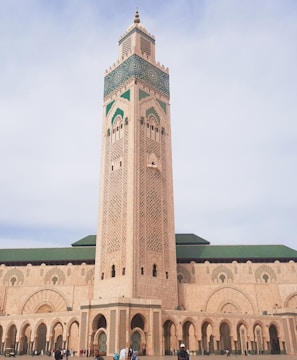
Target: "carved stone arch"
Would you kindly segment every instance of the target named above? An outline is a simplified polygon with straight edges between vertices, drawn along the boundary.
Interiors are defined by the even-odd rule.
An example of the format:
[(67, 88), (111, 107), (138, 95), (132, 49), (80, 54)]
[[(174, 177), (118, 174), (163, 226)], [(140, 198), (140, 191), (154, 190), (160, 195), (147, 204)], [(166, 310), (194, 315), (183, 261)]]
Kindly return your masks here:
[(92, 330), (94, 334), (100, 329), (106, 329), (107, 327), (107, 320), (104, 314), (100, 313), (99, 313), (93, 318), (92, 323)]
[(18, 329), (16, 324), (14, 321), (10, 321), (6, 328), (5, 342), (5, 346), (8, 348), (12, 348), (16, 342), (19, 335), (18, 333)]
[(32, 336), (31, 334), (32, 340), (36, 337), (38, 329), (41, 324), (44, 324), (46, 327), (48, 331), (48, 325), (45, 320), (45, 319), (42, 318), (38, 320), (34, 325), (33, 327), (32, 325)]
[(175, 317), (169, 316), (168, 316), (164, 319), (163, 324), (163, 328), (164, 326), (164, 324), (167, 322), (171, 322), (175, 327), (176, 330), (178, 327), (178, 321)]
[(61, 285), (65, 283), (65, 273), (59, 268), (55, 267), (45, 273), (44, 280), (45, 284), (54, 284)]
[(282, 338), (283, 336), (282, 331), (282, 327), (281, 329), (280, 323), (277, 323), (279, 322), (273, 320), (273, 322), (272, 320), (269, 324), (269, 327), (274, 326), (276, 328), (278, 335), (279, 338)]
[(222, 302), (218, 304), (218, 312), (223, 313), (242, 313), (240, 303), (235, 300), (231, 298), (227, 299), (222, 300)]
[[(232, 281), (233, 281), (233, 274), (231, 270), (225, 266), (223, 265), (219, 265), (212, 271), (212, 275), (211, 276), (213, 281), (216, 280), (221, 283)], [(225, 281), (221, 279), (224, 275)]]
[(240, 307), (241, 312), (251, 314), (255, 313), (255, 307), (251, 298), (245, 293), (243, 291), (231, 286), (227, 286), (223, 287), (218, 287), (208, 298), (203, 309), (207, 312), (212, 313), (216, 313), (220, 311), (220, 309), (224, 309), (224, 305), (229, 303), (235, 305), (235, 307)]
[(146, 110), (146, 117), (149, 122), (150, 122), (154, 121), (156, 124), (160, 124), (160, 117), (154, 106), (151, 107)]
[(163, 323), (163, 335), (164, 347), (165, 355), (172, 355), (172, 350), (177, 349), (178, 347), (178, 337), (177, 330), (178, 326), (177, 321), (176, 319), (170, 316), (168, 316)]
[(232, 349), (232, 346), (231, 337), (234, 337), (234, 330), (232, 324), (230, 320), (226, 318), (222, 319), (222, 320), (219, 325), (220, 333), (220, 350), (223, 351), (227, 349)]
[(55, 318), (50, 324), (49, 328), (49, 332), (52, 334), (56, 326), (59, 324), (63, 327), (61, 328), (65, 328), (63, 326), (63, 320), (60, 318)]
[(3, 284), (6, 285), (12, 285), (19, 286), (23, 284), (24, 279), (24, 275), (22, 271), (14, 268), (7, 271), (3, 279)]
[(201, 324), (201, 342), (202, 350), (204, 354), (209, 354), (215, 352), (214, 336), (218, 336), (216, 337), (219, 338), (219, 331), (217, 328), (217, 335), (215, 332), (215, 327), (213, 319), (209, 318), (204, 318)]
[(182, 326), (182, 339), (185, 344), (187, 349), (190, 350), (194, 350), (196, 346), (196, 330), (195, 321), (190, 317), (188, 317), (183, 321)]
[(97, 348), (101, 354), (106, 354), (107, 350), (107, 332), (105, 329), (99, 328), (94, 335), (93, 344), (93, 345), (96, 350)]
[(6, 325), (5, 332), (5, 339), (8, 335), (8, 332), (11, 327), (14, 326), (16, 329), (17, 327), (15, 321), (8, 321), (10, 322)]
[(69, 334), (69, 329), (71, 328), (72, 324), (76, 322), (77, 323), (79, 324), (79, 319), (76, 317), (72, 317), (72, 319), (71, 317), (67, 323), (66, 328), (66, 333), (68, 337)]
[(38, 309), (39, 311), (43, 307), (48, 309), (47, 313), (48, 312), (63, 312), (67, 311), (67, 304), (63, 296), (55, 290), (47, 289), (43, 289), (36, 292), (32, 295), (27, 298), (24, 303), (21, 309), (21, 314), (32, 314), (39, 313)]
[(142, 350), (142, 346), (144, 346), (145, 349), (146, 347), (146, 341), (145, 332), (140, 328), (136, 327), (132, 330), (131, 331), (131, 336), (130, 343), (132, 344), (132, 348), (137, 351), (139, 352)]
[(250, 337), (255, 340), (254, 341), (257, 347), (258, 353), (261, 353), (264, 348), (264, 343), (265, 331), (269, 331), (267, 327), (266, 330), (264, 325), (261, 321), (257, 320), (253, 325), (253, 329), (252, 330), (253, 334)]
[(284, 307), (285, 307), (291, 310), (296, 310), (297, 308), (297, 293), (292, 293), (294, 294), (290, 294), (287, 298), (284, 303)]
[(191, 275), (189, 271), (185, 266), (179, 265), (177, 267), (177, 279), (179, 283), (191, 283)]
[(145, 316), (141, 313), (135, 313), (131, 319), (130, 326), (131, 331), (132, 331), (137, 328), (138, 329), (142, 329), (142, 331), (146, 331), (147, 329), (147, 320)]
[(255, 272), (255, 278), (256, 282), (262, 282), (268, 283), (275, 282), (277, 279), (277, 277), (274, 270), (269, 266), (265, 264), (258, 267)]
[(79, 333), (80, 323), (78, 318), (77, 318), (74, 317), (69, 320), (67, 327), (67, 332), (66, 337), (68, 340), (68, 348), (73, 350), (75, 351), (79, 351)]
[(21, 324), (19, 332), (19, 351), (23, 354), (27, 354), (29, 351), (30, 347), (30, 343), (32, 340), (33, 339), (32, 334), (32, 325), (28, 319)]
[(243, 319), (240, 319), (237, 323), (237, 328), (238, 328), (242, 326), (244, 326), (249, 336), (250, 336), (250, 331), (249, 333), (250, 327), (251, 326), (249, 326), (247, 321)]

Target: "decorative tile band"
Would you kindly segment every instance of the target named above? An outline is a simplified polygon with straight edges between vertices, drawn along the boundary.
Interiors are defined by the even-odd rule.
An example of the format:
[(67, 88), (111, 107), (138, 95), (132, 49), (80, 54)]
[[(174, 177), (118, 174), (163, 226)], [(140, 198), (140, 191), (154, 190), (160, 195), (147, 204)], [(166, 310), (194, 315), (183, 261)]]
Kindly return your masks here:
[(130, 79), (135, 78), (147, 83), (150, 87), (154, 88), (164, 94), (168, 96), (170, 95), (169, 88), (169, 75), (158, 68), (154, 66), (139, 56), (134, 54), (128, 58), (115, 69), (105, 76), (104, 81), (104, 97), (108, 96), (108, 95), (114, 91)]

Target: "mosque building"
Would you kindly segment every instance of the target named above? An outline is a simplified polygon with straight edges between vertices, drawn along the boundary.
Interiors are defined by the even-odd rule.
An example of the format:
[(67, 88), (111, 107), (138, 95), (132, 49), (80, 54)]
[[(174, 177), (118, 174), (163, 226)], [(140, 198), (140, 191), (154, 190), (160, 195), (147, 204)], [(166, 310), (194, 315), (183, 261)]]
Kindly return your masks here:
[(297, 251), (282, 245), (236, 245), (216, 246), (194, 234), (175, 234), (172, 165), (170, 109), (169, 69), (155, 61), (155, 38), (141, 23), (137, 11), (133, 23), (119, 40), (119, 53), (117, 62), (105, 72), (104, 87), (99, 215), (97, 235), (89, 235), (66, 248), (2, 249), (0, 255), (0, 354), (11, 348), (18, 354), (48, 353), (57, 348), (70, 349), (74, 355), (84, 352), (92, 355), (97, 348), (102, 354), (111, 355), (131, 346), (142, 355), (171, 355), (183, 342), (191, 354), (222, 353), (227, 349), (235, 354), (297, 354)]

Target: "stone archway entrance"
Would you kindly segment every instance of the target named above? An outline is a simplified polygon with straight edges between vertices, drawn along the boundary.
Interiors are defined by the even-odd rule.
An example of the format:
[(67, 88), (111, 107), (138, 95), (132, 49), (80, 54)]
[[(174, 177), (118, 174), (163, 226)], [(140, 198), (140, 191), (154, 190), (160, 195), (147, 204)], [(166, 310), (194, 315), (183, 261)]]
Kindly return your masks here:
[(29, 354), (30, 350), (29, 343), (30, 345), (31, 330), (31, 326), (28, 324), (26, 324), (23, 328), (21, 332), (20, 343), (19, 348), (20, 354), (26, 355), (24, 354)]
[(178, 349), (178, 345), (176, 337), (176, 329), (174, 324), (171, 320), (167, 320), (164, 324), (163, 327), (164, 341), (164, 345), (165, 355), (174, 355), (175, 351)]
[(209, 322), (205, 322), (202, 326), (202, 349), (200, 349), (202, 353), (203, 354), (208, 355), (206, 354), (214, 353), (214, 341), (212, 333), (213, 333), (213, 330), (212, 326)]
[(36, 350), (40, 353), (44, 354), (46, 350), (46, 337), (47, 329), (45, 324), (43, 323), (42, 323), (38, 326), (37, 331), (37, 341), (35, 349)]
[(11, 325), (8, 330), (7, 332), (7, 336), (5, 342), (5, 348), (11, 348), (15, 349), (16, 340), (17, 330), (16, 326), (15, 325)]
[(231, 341), (230, 332), (230, 327), (228, 323), (227, 322), (223, 322), (220, 326), (220, 349), (219, 349), (222, 355), (226, 350), (232, 351)]
[(270, 346), (271, 354), (280, 354), (280, 348), (278, 336), (277, 330), (276, 326), (272, 324), (269, 328)]
[(186, 321), (183, 326), (183, 340), (187, 349), (190, 351), (195, 351), (197, 350), (197, 346), (195, 336), (195, 330), (194, 326), (191, 321)]

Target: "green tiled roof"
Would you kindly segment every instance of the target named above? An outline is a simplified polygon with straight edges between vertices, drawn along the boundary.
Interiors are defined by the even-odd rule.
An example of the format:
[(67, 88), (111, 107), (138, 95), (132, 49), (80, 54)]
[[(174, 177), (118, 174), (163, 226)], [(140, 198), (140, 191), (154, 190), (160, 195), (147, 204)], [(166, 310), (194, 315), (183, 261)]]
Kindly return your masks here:
[(57, 265), (62, 264), (66, 264), (70, 262), (74, 264), (80, 264), (83, 262), (90, 264), (95, 262), (95, 247), (79, 247), (73, 248), (70, 247), (66, 248), (50, 248), (18, 249), (0, 249), (0, 264), (4, 263), (11, 265), (25, 265), (30, 263), (33, 265), (38, 265), (44, 263)]
[(215, 262), (229, 262), (234, 260), (239, 261), (246, 261), (250, 260), (254, 262), (257, 261), (273, 261), (277, 260), (282, 261), (297, 260), (297, 251), (290, 248), (284, 245), (201, 245), (197, 246), (191, 245), (185, 246), (177, 245), (177, 256), (178, 262), (187, 262), (191, 261), (202, 262), (206, 261)]
[[(189, 244), (196, 245), (204, 245), (211, 244), (206, 240), (194, 234), (176, 234), (176, 244), (179, 245), (191, 245)], [(96, 244), (96, 235), (89, 235), (71, 244), (73, 247), (80, 246), (95, 246)]]
[(176, 244), (179, 245), (206, 245), (210, 244), (210, 242), (194, 234), (176, 234)]
[(96, 246), (96, 235), (89, 235), (79, 240), (74, 243), (70, 244), (73, 246), (71, 247), (84, 246)]
[[(176, 254), (178, 263), (187, 263), (193, 261), (199, 263), (207, 261), (214, 262), (233, 262), (231, 261), (245, 262), (249, 260), (253, 262), (273, 262), (277, 260), (284, 262), (291, 260), (297, 261), (297, 251), (284, 245), (209, 245), (209, 242), (194, 234), (176, 234)], [(43, 263), (50, 265), (61, 265), (71, 263), (76, 264), (80, 264), (84, 262), (88, 264), (95, 264), (96, 239), (96, 235), (89, 235), (72, 244), (72, 247), (62, 248), (9, 249), (0, 249), (0, 264), (6, 264), (10, 266), (31, 264), (34, 265), (39, 265)]]

